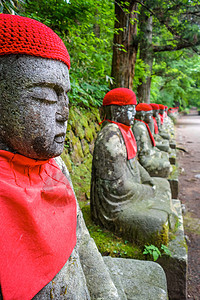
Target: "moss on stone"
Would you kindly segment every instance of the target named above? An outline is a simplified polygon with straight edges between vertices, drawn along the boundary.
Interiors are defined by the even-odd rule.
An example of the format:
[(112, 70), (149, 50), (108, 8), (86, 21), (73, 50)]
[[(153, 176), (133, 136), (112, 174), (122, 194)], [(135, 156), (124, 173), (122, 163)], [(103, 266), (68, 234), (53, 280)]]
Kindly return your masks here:
[(73, 171), (72, 170), (72, 166), (71, 161), (69, 155), (65, 149), (61, 155), (61, 157), (65, 163), (69, 172)]
[(87, 157), (85, 158), (83, 163), (79, 165), (73, 167), (71, 174), (71, 177), (76, 195), (79, 202), (81, 205), (81, 201), (85, 201), (89, 199), (90, 197), (90, 191), (91, 173), (92, 159), (92, 155), (89, 153)]
[(74, 164), (80, 163), (83, 160), (84, 156), (82, 149), (80, 140), (79, 139), (75, 137), (76, 141), (73, 145), (74, 146), (73, 151), (71, 155), (71, 158)]
[(75, 135), (81, 139), (82, 140), (85, 136), (85, 132), (83, 127), (79, 124), (75, 129)]
[(183, 241), (179, 241), (178, 244), (181, 248), (184, 247), (185, 248), (187, 253), (188, 253), (188, 247), (186, 242), (185, 239)]
[(85, 138), (86, 138), (88, 142), (92, 142), (94, 137), (93, 136), (93, 132), (92, 128), (88, 127), (86, 128), (85, 129)]
[(108, 255), (112, 257), (130, 258), (137, 259), (145, 259), (145, 256), (143, 254), (141, 249), (137, 246), (123, 239), (118, 237), (112, 233), (106, 230), (101, 228), (100, 226), (96, 225), (92, 222), (90, 212), (90, 208), (88, 204), (82, 208), (82, 210), (83, 214), (86, 225), (89, 231), (91, 236), (94, 240), (98, 248), (98, 249), (102, 255), (106, 256)]
[(87, 153), (88, 155), (90, 151), (89, 146), (89, 145), (85, 139), (82, 139), (81, 142), (83, 152), (86, 157)]
[(157, 234), (152, 235), (152, 237), (149, 241), (148, 245), (152, 244), (159, 248), (160, 248), (162, 244), (167, 246), (169, 242), (169, 228), (168, 224), (164, 224), (161, 231), (156, 233)]

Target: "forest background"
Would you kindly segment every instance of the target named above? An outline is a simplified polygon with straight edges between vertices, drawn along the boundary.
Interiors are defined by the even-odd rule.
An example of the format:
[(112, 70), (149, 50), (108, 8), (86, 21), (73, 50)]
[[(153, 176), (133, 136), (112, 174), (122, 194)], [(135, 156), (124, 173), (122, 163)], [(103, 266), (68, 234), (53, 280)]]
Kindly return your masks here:
[(71, 83), (71, 90), (69, 94), (70, 104), (70, 112), (64, 150), (62, 156), (70, 172), (74, 188), (88, 228), (90, 233), (102, 254), (120, 257), (144, 259), (143, 250), (97, 226), (91, 221), (89, 205), (92, 158), (95, 139), (100, 128), (98, 123), (101, 121), (99, 111), (104, 96), (111, 89), (117, 87), (126, 87), (131, 89), (136, 93), (138, 102), (150, 102), (161, 103), (169, 107), (178, 105), (186, 113), (190, 106), (195, 106), (200, 110), (200, 19), (200, 7), (199, 0), (142, 0), (136, 1), (104, 0), (0, 0), (0, 13), (7, 13), (30, 17), (42, 22), (54, 30), (62, 39), (66, 45), (71, 59), (70, 79)]

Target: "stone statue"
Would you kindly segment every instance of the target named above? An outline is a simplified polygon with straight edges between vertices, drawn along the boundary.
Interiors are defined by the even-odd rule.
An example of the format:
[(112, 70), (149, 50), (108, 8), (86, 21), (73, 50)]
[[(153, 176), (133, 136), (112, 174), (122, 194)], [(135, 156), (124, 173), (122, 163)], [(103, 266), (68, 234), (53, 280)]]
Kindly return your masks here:
[[(166, 226), (172, 230), (177, 219), (175, 211), (172, 204), (170, 188), (166, 179), (162, 178), (151, 178), (147, 172), (140, 164), (137, 159), (136, 152), (136, 142), (131, 130), (135, 113), (136, 97), (132, 91), (124, 88), (118, 88), (107, 93), (103, 101), (104, 117), (103, 126), (96, 139), (93, 157), (91, 187), (91, 212), (94, 222), (120, 235), (129, 240), (139, 244), (148, 243), (156, 243), (156, 239), (161, 236), (161, 232), (165, 232)], [(165, 236), (167, 238), (168, 232)]]
[(170, 148), (169, 141), (167, 139), (163, 139), (160, 135), (159, 133), (157, 121), (159, 112), (159, 105), (154, 103), (149, 104), (151, 105), (152, 109), (153, 115), (150, 122), (149, 126), (152, 133), (154, 137), (156, 144), (156, 146), (159, 150), (167, 152), (170, 152)]
[[(169, 140), (170, 146), (172, 149), (176, 148), (176, 143), (174, 139), (174, 128), (171, 124), (171, 121), (166, 119), (169, 117), (166, 118), (166, 114), (165, 107), (163, 104), (159, 104), (159, 113), (157, 121), (159, 132), (160, 136), (165, 139)], [(169, 127), (169, 123), (170, 121), (170, 125)]]
[[(149, 125), (152, 119), (152, 109), (150, 105), (145, 103), (139, 103), (136, 108), (136, 115), (133, 127), (133, 132), (136, 139), (138, 152), (138, 159), (141, 164), (147, 171), (151, 176), (165, 177), (165, 178), (169, 176), (170, 170), (170, 165), (168, 153), (160, 151), (156, 146), (156, 143), (149, 127)], [(139, 119), (143, 110), (144, 116), (144, 120)]]
[(168, 115), (172, 120), (174, 124), (175, 124), (177, 120), (179, 107), (170, 107), (168, 110), (167, 115), (168, 113)]
[[(140, 266), (159, 276), (159, 280), (154, 286), (147, 280), (154, 299), (167, 299), (166, 282), (163, 270), (155, 265), (134, 263), (134, 260), (119, 260), (115, 265), (115, 259), (104, 262), (88, 232), (75, 197), (68, 170), (60, 157), (55, 157), (61, 154), (64, 145), (68, 116), (68, 98), (67, 94), (70, 88), (69, 74), (70, 60), (67, 50), (59, 37), (50, 29), (41, 23), (31, 19), (18, 16), (0, 14), (0, 155), (0, 203), (1, 209), (0, 262), (0, 299), (11, 300), (31, 299), (38, 300), (57, 299), (55, 300), (111, 299), (115, 300), (138, 299), (134, 290), (134, 286), (122, 286), (120, 275), (112, 279), (112, 270), (109, 271), (109, 264), (114, 264), (116, 273), (123, 272), (123, 279), (128, 278), (133, 270), (137, 273)], [(140, 284), (144, 283), (139, 279)]]

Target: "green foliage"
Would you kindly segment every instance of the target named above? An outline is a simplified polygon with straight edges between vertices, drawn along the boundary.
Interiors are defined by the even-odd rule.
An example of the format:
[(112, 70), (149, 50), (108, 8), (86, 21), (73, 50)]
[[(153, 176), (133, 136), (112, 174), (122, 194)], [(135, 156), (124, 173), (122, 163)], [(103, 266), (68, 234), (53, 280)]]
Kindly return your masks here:
[(149, 256), (153, 258), (154, 262), (155, 261), (160, 257), (163, 255), (171, 256), (171, 253), (168, 247), (162, 244), (160, 250), (156, 246), (152, 245), (145, 245), (145, 247), (143, 253), (144, 254)]
[(160, 255), (161, 257), (161, 253), (157, 247), (153, 245), (148, 245), (150, 246), (145, 245), (145, 250), (144, 248), (143, 254), (152, 256), (154, 261), (156, 261), (159, 257)]
[(29, 0), (26, 7), (26, 16), (36, 19), (42, 22), (53, 29), (62, 39), (66, 45), (71, 59), (70, 80), (71, 78), (71, 92), (69, 95), (70, 103), (86, 106), (97, 106), (101, 105), (103, 97), (108, 90), (109, 82), (105, 79), (111, 74), (112, 44), (114, 25), (114, 4), (108, 0), (104, 1), (96, 0), (74, 0), (69, 3), (63, 0)]
[(7, 13), (11, 14), (15, 13), (19, 13), (20, 9), (22, 9), (25, 4), (25, 1), (23, 0), (0, 0), (0, 13)]
[(169, 106), (173, 106), (180, 103), (181, 108), (184, 109), (189, 106), (198, 106), (200, 87), (199, 74), (200, 76), (200, 69), (199, 65), (200, 61), (200, 57), (194, 54), (188, 50), (183, 50), (166, 54), (164, 53), (156, 55), (153, 68), (152, 80), (151, 89), (151, 102), (162, 103)]

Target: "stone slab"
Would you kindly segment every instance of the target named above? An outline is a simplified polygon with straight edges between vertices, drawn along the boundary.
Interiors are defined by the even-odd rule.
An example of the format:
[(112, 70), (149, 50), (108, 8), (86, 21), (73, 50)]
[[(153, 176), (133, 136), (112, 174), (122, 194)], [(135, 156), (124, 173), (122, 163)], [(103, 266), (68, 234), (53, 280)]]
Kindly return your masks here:
[(167, 179), (170, 184), (171, 191), (172, 195), (172, 199), (178, 199), (179, 188), (178, 173), (178, 166), (173, 164), (171, 165), (173, 169), (171, 173)]
[(184, 236), (183, 220), (181, 207), (181, 203), (179, 200), (173, 199), (174, 205), (178, 213), (179, 221), (179, 225), (177, 230), (174, 236), (170, 242), (168, 247), (171, 252), (172, 256), (170, 257), (166, 256), (162, 256), (157, 262), (162, 266), (166, 274), (167, 279), (168, 293), (170, 300), (186, 300), (187, 294), (187, 267), (188, 263), (187, 246)]
[(119, 295), (121, 300), (164, 300), (168, 299), (167, 292), (166, 276), (162, 268), (156, 263), (149, 261), (142, 261), (130, 259), (114, 258), (108, 257), (104, 257), (104, 261), (108, 268), (112, 279), (114, 283), (118, 290)]
[(171, 164), (176, 164), (177, 159), (176, 156), (176, 149), (171, 149), (169, 156), (170, 165)]

